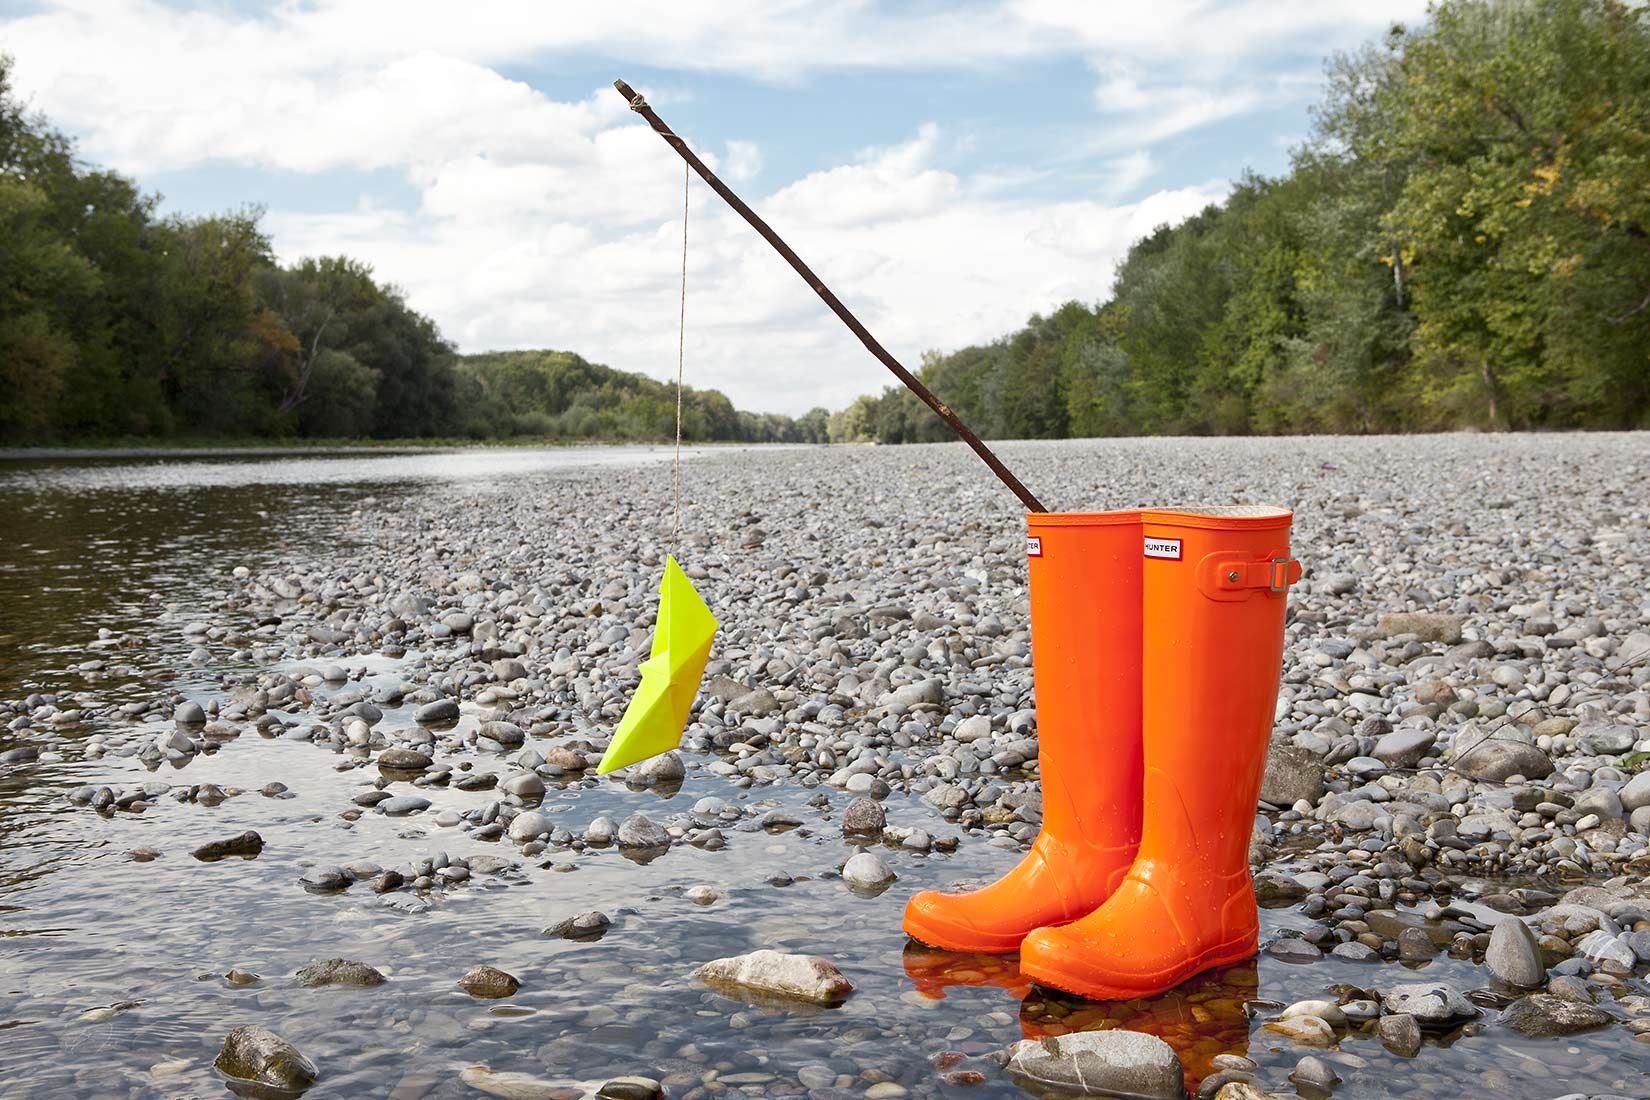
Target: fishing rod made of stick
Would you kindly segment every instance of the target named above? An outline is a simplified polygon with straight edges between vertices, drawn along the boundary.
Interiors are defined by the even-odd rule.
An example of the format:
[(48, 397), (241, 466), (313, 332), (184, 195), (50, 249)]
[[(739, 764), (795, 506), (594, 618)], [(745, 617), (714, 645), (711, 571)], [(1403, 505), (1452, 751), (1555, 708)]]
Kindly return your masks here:
[(962, 439), (1031, 512), (1042, 513), (1047, 511), (1034, 496), (969, 428), (914, 375), (896, 360), (798, 255), (775, 233), (773, 229), (712, 172), (680, 137), (653, 111), (644, 98), (621, 79), (613, 81), (617, 91), (626, 98), (630, 109), (641, 115), (648, 123), (687, 163), (692, 169), (768, 243), (773, 247), (873, 355)]

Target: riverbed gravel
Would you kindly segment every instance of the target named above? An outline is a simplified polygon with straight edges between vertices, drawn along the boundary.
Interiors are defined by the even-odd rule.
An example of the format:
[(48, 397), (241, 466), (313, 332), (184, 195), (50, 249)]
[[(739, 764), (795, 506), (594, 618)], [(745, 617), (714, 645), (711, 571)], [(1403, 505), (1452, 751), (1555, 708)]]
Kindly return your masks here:
[[(80, 639), (79, 685), (45, 692), (0, 683), (0, 771), (61, 767), (77, 781), (54, 797), (62, 810), (110, 822), (223, 804), (246, 807), (212, 839), (167, 851), (164, 831), (145, 834), (165, 857), (265, 861), (264, 841), (241, 821), (291, 822), (291, 799), (326, 800), (309, 827), (347, 833), (384, 816), (417, 850), (360, 850), (287, 879), (312, 904), (410, 918), (600, 865), (621, 868), (639, 903), (671, 862), (693, 859), (700, 906), (752, 885), (778, 896), (800, 878), (831, 884), (839, 910), (896, 903), (919, 886), (1006, 870), (1037, 834), (1041, 819), (1022, 516), (1013, 500), (962, 447), (806, 448), (703, 456), (685, 466), (679, 534), (668, 468), (603, 467), (476, 494), (423, 491), (353, 499), (324, 526), (296, 533), (279, 567), (235, 565), (204, 579), (197, 600)], [(928, 1001), (920, 1056), (793, 1065), (780, 1045), (757, 1067), (696, 1061), (691, 1032), (638, 1041), (632, 1070), (681, 1097), (938, 1095), (966, 1084), (1011, 1090), (1086, 1076), (1107, 1045), (1035, 1048), (944, 1036), (981, 1025), (943, 1017), (943, 989), (995, 986), (1023, 996), (1017, 1016), (1027, 1038), (1118, 1026), (1165, 1037), (1186, 1066), (1185, 1085), (1360, 1096), (1504, 1085), (1529, 1096), (1650, 1092), (1650, 548), (1650, 436), (1629, 435), (1091, 441), (1003, 445), (1004, 458), (1053, 509), (1277, 502), (1295, 508), (1294, 551), (1307, 570), (1290, 598), (1282, 692), (1250, 853), (1269, 918), (1263, 956), (1287, 997), (1258, 997), (1252, 968), (1209, 990), (1239, 1006), (1236, 1043), (1207, 1019), (1154, 1027), (1149, 1005), (1121, 1014), (1044, 995), (977, 960), (911, 960), (899, 997)], [(722, 623), (680, 752), (600, 779), (594, 771), (649, 653), (660, 573), (673, 553)], [(450, 1067), (394, 1095), (585, 1095), (602, 1085), (569, 1056), (577, 1028), (526, 1083), (500, 1069)], [(571, 898), (544, 922), (574, 952), (626, 922)], [(253, 787), (190, 780), (198, 759), (268, 757)], [(275, 765), (273, 743), (295, 742), (335, 776), (323, 795)], [(186, 688), (168, 689), (153, 676), (157, 648), (191, 665)], [(375, 975), (395, 959), (329, 960), (305, 973)], [(498, 973), (482, 941), (444, 983)], [(817, 845), (765, 861), (727, 862), (729, 851), (781, 850), (792, 832)], [(869, 964), (838, 943), (829, 958), (856, 985)], [(1117, 1079), (1180, 1083), (1153, 1046), (1151, 1067)], [(769, 1005), (726, 1014), (734, 1027), (786, 1014)], [(288, 1064), (330, 1066), (337, 1058), (275, 1046)], [(1470, 1073), (1453, 1051), (1476, 1043), (1490, 1068)], [(792, 930), (783, 944), (747, 943), (808, 953), (808, 934)], [(148, 673), (148, 695), (104, 692)], [(477, 997), (509, 998), (504, 973)], [(654, 982), (692, 980), (687, 960)], [(580, 806), (604, 790), (631, 801)]]

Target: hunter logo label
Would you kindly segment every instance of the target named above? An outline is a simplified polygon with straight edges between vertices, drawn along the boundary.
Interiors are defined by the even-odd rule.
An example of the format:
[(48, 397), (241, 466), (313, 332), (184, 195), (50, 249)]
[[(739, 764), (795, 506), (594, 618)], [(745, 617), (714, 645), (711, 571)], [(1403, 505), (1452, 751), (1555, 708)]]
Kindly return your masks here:
[(1145, 557), (1170, 560), (1180, 560), (1182, 556), (1182, 541), (1178, 539), (1156, 538), (1148, 536), (1144, 540), (1144, 553)]
[(1032, 536), (1028, 536), (1027, 541), (1026, 552), (1029, 557), (1038, 557), (1042, 556), (1041, 542), (1040, 537)]

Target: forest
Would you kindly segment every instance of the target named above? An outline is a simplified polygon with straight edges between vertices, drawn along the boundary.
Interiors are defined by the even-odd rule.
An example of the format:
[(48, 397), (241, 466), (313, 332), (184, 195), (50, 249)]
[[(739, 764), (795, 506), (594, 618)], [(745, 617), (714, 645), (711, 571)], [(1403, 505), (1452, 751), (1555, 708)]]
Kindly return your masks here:
[[(1506, 0), (1439, 4), (1424, 27), (1395, 27), (1384, 39), (1327, 62), (1327, 90), (1313, 113), (1313, 130), (1280, 178), (1245, 177), (1224, 201), (1133, 244), (1102, 304), (1068, 303), (993, 343), (925, 357), (919, 376), (983, 437), (1016, 438), (1122, 435), (1650, 428), (1650, 7), (1607, 0)], [(892, 387), (831, 416), (831, 440), (926, 441), (947, 438), (947, 429), (909, 393)]]
[[(194, 439), (499, 439), (645, 441), (675, 436), (675, 387), (648, 377), (592, 364), (572, 353), (539, 351), (458, 356), (432, 320), (411, 309), (398, 289), (378, 281), (367, 263), (340, 255), (277, 263), (255, 207), (204, 217), (159, 216), (157, 199), (117, 173), (84, 166), (70, 139), (24, 108), (10, 86), (10, 59), (0, 55), (0, 444)], [(825, 409), (797, 419), (739, 411), (718, 391), (689, 389), (683, 396), (683, 432), (688, 440), (819, 442), (825, 439)]]
[[(1616, 0), (1459, 0), (1436, 5), (1427, 21), (1328, 60), (1326, 90), (1284, 175), (1243, 177), (1225, 200), (1135, 243), (1114, 273), (1095, 271), (1096, 303), (1070, 302), (991, 343), (923, 357), (919, 376), (984, 438), (1033, 438), (1116, 435), (1650, 428), (1650, 7)], [(0, 55), (0, 444), (192, 438), (666, 439), (675, 433), (674, 387), (551, 350), (462, 355), (364, 261), (338, 255), (278, 263), (255, 207), (200, 217), (165, 216), (132, 179), (82, 163), (71, 139), (25, 108), (10, 86), (10, 60)], [(684, 394), (683, 433), (690, 440), (911, 442), (948, 439), (947, 428), (908, 392), (893, 386), (830, 415), (818, 408), (799, 418), (742, 412), (713, 389)]]

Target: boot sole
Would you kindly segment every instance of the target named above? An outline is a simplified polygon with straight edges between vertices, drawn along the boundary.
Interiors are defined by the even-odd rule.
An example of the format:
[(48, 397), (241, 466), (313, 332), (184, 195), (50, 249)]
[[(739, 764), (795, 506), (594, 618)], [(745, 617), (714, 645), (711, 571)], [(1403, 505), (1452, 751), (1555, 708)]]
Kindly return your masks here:
[(1036, 984), (1090, 1000), (1121, 1001), (1153, 996), (1166, 992), (1206, 971), (1245, 961), (1258, 953), (1258, 940), (1245, 939), (1207, 949), (1191, 961), (1142, 980), (1138, 985), (1127, 986), (1076, 982), (1063, 975), (1047, 974), (1022, 966), (1022, 975)]
[(984, 938), (967, 941), (943, 938), (921, 922), (907, 918), (902, 924), (902, 928), (912, 940), (925, 947), (935, 950), (956, 953), (1009, 954), (1018, 950), (1025, 935), (1034, 929), (1016, 935), (1012, 934), (994, 938)]

